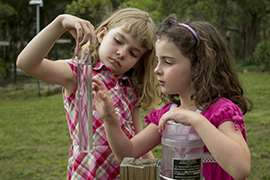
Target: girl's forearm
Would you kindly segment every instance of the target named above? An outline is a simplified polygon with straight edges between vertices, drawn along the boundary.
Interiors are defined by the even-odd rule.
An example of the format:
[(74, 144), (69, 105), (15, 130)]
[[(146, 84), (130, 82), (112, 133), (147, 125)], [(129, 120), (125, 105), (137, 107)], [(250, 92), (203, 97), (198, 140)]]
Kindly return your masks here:
[(113, 121), (107, 122), (104, 121), (105, 130), (108, 141), (111, 148), (118, 162), (120, 162), (126, 157), (133, 157), (132, 150), (132, 146), (130, 141), (127, 136), (126, 136), (122, 130), (118, 120), (117, 117), (117, 115), (115, 115), (116, 117), (112, 118), (114, 120), (114, 123), (110, 123), (113, 122)]
[(244, 179), (248, 176), (250, 169), (250, 154), (246, 143), (242, 137), (241, 132), (235, 132), (233, 122), (227, 122), (223, 123), (221, 128), (226, 128), (227, 133), (229, 128), (232, 131), (228, 134), (224, 134), (225, 131), (223, 132), (212, 125), (208, 120), (205, 119), (200, 121), (193, 126), (202, 139), (209, 150), (216, 160), (224, 170), (228, 172), (230, 175), (236, 179)]

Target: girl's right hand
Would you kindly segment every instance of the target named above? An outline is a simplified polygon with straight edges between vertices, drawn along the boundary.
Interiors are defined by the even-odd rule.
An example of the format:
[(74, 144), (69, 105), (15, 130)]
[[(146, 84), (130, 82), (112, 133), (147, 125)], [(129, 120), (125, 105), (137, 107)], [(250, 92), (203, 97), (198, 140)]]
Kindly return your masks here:
[(65, 15), (60, 15), (59, 18), (61, 19), (61, 23), (63, 27), (66, 31), (69, 31), (76, 41), (75, 55), (77, 55), (79, 50), (81, 49), (81, 47), (89, 41), (90, 41), (90, 44), (95, 44), (95, 36), (94, 27), (89, 21), (76, 17), (72, 15), (64, 14)]
[(159, 121), (158, 127), (158, 131), (161, 132), (164, 130), (166, 122), (169, 121), (173, 121), (177, 123), (180, 123), (184, 125), (191, 125), (191, 127), (196, 120), (206, 119), (201, 114), (194, 111), (184, 109), (180, 107), (176, 107), (171, 110), (162, 115), (162, 116)]
[(76, 17), (71, 15), (64, 14), (59, 16), (37, 34), (27, 45), (22, 51), (19, 55), (17, 59), (17, 66), (27, 74), (31, 76), (46, 82), (54, 84), (58, 84), (64, 87), (66, 95), (73, 91), (76, 85), (76, 79), (70, 67), (66, 61), (62, 60), (56, 61), (52, 61), (46, 58), (45, 58), (51, 50), (56, 41), (61, 37), (61, 35), (67, 31), (69, 31), (76, 40), (75, 56), (77, 56), (79, 51), (84, 44), (88, 45), (88, 41), (94, 44), (95, 40), (94, 27), (90, 22)]

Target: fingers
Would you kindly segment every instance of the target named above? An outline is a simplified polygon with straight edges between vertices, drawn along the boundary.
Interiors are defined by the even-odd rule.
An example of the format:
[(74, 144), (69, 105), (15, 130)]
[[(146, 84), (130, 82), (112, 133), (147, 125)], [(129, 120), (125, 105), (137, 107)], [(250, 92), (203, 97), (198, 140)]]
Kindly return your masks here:
[(107, 96), (101, 91), (95, 92), (97, 91), (92, 91), (92, 95), (93, 99), (95, 102), (100, 102), (98, 103), (103, 102), (107, 100)]
[[(77, 34), (76, 40), (76, 44), (75, 53), (79, 51), (83, 45), (84, 45), (89, 42), (90, 42), (90, 44), (95, 46), (95, 36), (94, 27), (89, 21), (81, 20), (77, 23), (75, 27)], [(91, 51), (93, 50), (89, 50)], [(89, 52), (91, 53), (93, 52)]]
[(190, 125), (190, 119), (189, 117), (195, 112), (193, 112), (189, 110), (184, 110), (181, 108), (173, 108), (173, 109), (163, 114), (159, 121), (158, 127), (157, 127), (159, 132), (161, 132), (165, 129), (165, 125), (167, 122), (168, 121), (174, 121), (176, 123), (180, 123), (186, 125)]
[(93, 88), (92, 94), (96, 109), (100, 117), (104, 122), (108, 120), (115, 114), (115, 110), (111, 99), (108, 91), (106, 87), (103, 83), (102, 81), (93, 78), (92, 88)]
[(169, 112), (166, 113), (160, 118), (159, 123), (157, 127), (159, 133), (160, 133), (165, 129), (165, 125), (166, 123), (169, 119), (166, 118), (166, 114)]
[(167, 121), (165, 120), (161, 120), (163, 121), (160, 121), (157, 127), (159, 133), (160, 133), (165, 129), (165, 125)]
[[(96, 39), (95, 37), (94, 26), (88, 21), (86, 21), (83, 25), (83, 29), (85, 29), (84, 36), (81, 42), (82, 43), (86, 44), (89, 40), (90, 44), (91, 44), (95, 45), (96, 41), (95, 43)], [(82, 45), (84, 45), (82, 44), (80, 44)]]
[(100, 80), (93, 78), (92, 81), (92, 93), (93, 91), (92, 95), (96, 96), (100, 96), (98, 97), (104, 100), (108, 97), (109, 97), (109, 95), (106, 87), (104, 83)]
[(96, 85), (101, 87), (105, 87), (105, 85), (101, 80), (94, 78), (92, 78), (92, 82), (96, 84)]
[(106, 98), (105, 94), (101, 91), (100, 90), (98, 86), (94, 83), (93, 82), (92, 89), (93, 87), (92, 93), (92, 97), (95, 103), (96, 106), (98, 104), (96, 103), (100, 103), (105, 102), (103, 101), (107, 99)]
[(77, 55), (79, 50), (81, 50), (81, 47), (87, 43), (90, 42), (90, 44), (95, 45), (95, 34), (94, 27), (89, 21), (79, 18), (75, 16), (69, 15), (63, 15), (62, 21), (62, 24), (65, 30), (69, 31), (76, 41), (76, 46), (74, 52), (77, 57)]

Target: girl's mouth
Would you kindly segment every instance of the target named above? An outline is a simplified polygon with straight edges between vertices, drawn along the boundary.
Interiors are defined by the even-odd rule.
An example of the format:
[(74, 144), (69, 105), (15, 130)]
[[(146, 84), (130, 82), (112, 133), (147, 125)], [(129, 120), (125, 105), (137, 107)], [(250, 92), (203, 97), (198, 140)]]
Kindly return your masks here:
[(165, 85), (165, 82), (163, 81), (158, 80), (160, 85), (163, 86)]
[(121, 67), (121, 66), (120, 62), (116, 59), (111, 58), (112, 63), (116, 65), (117, 66)]

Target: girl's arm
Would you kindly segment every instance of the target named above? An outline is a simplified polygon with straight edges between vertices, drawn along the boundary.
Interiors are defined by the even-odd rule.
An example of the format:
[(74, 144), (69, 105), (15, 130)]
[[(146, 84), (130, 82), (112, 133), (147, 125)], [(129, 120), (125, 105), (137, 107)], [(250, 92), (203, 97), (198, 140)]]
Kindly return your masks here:
[(86, 43), (90, 39), (94, 39), (94, 28), (90, 22), (81, 19), (70, 15), (60, 15), (32, 39), (24, 49), (19, 55), (17, 59), (17, 66), (21, 69), (26, 73), (34, 77), (53, 84), (59, 84), (67, 88), (70, 86), (74, 86), (76, 82), (71, 70), (68, 65), (65, 61), (51, 61), (45, 58), (45, 57), (51, 49), (56, 41), (64, 32), (69, 31), (76, 40), (76, 44), (75, 53), (76, 54), (82, 45)]
[[(135, 109), (134, 107), (133, 114), (133, 122), (136, 134), (137, 134), (144, 129), (143, 128), (143, 127), (141, 119), (140, 109), (137, 106)], [(144, 159), (154, 159), (154, 156), (150, 150), (149, 152), (148, 152), (141, 157)]]
[(198, 113), (180, 108), (175, 108), (170, 111), (164, 114), (159, 123), (159, 131), (162, 131), (167, 120), (173, 120), (180, 123), (185, 125), (189, 125), (193, 126), (196, 131), (202, 139), (204, 143), (211, 153), (215, 159), (223, 169), (235, 179), (245, 179), (249, 175), (250, 171), (250, 165), (251, 161), (250, 156), (250, 152), (246, 142), (245, 141), (240, 130), (235, 131), (234, 122), (230, 121), (225, 122), (220, 125), (218, 129), (208, 121), (205, 117)]
[(120, 162), (126, 157), (132, 157), (136, 158), (140, 157), (152, 149), (160, 143), (161, 137), (157, 130), (157, 126), (153, 124), (148, 125), (147, 127), (137, 134), (130, 140), (128, 138), (121, 129), (117, 115), (115, 112), (114, 108), (107, 90), (105, 86), (101, 81), (97, 79), (93, 79), (93, 86), (92, 84), (93, 91), (93, 99), (95, 102), (95, 106), (98, 113), (100, 117), (104, 122), (105, 130), (110, 146), (117, 160)]

